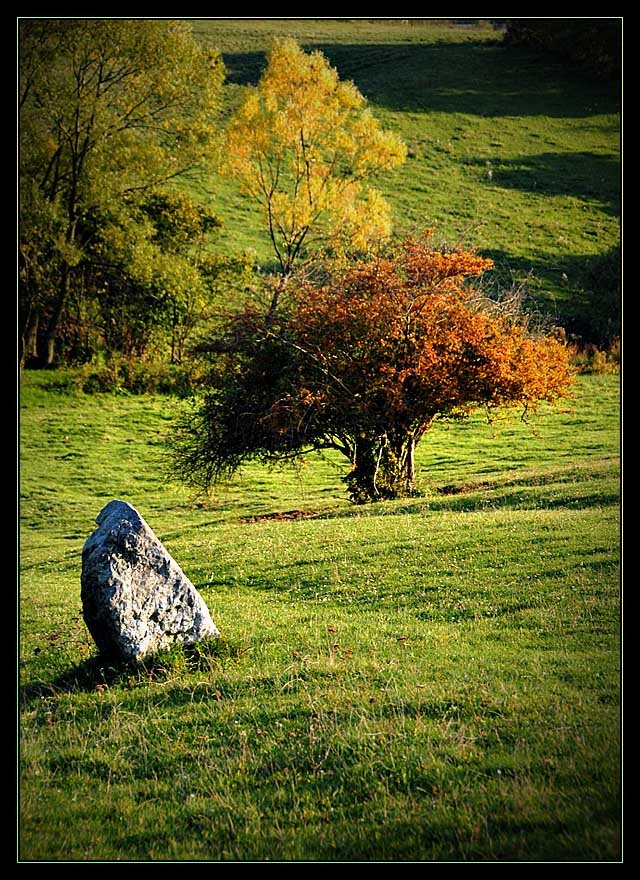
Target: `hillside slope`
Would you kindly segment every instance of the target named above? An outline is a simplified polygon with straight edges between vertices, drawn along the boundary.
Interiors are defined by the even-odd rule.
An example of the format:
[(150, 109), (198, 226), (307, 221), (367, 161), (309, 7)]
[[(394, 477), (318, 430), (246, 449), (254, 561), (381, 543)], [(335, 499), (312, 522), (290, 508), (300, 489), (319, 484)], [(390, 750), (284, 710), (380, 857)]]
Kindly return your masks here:
[[(526, 49), (503, 46), (501, 34), (487, 26), (463, 27), (440, 23), (405, 25), (396, 21), (264, 20), (203, 20), (194, 22), (194, 32), (203, 41), (222, 52), (227, 69), (227, 100), (232, 107), (245, 85), (257, 82), (269, 46), (277, 36), (293, 35), (307, 48), (323, 51), (344, 78), (354, 80), (380, 119), (404, 138), (409, 148), (409, 159), (401, 169), (380, 179), (379, 185), (394, 208), (397, 230), (402, 233), (434, 226), (438, 235), (450, 242), (461, 240), (495, 259), (500, 282), (527, 278), (536, 303), (580, 332), (616, 309), (615, 292), (619, 286), (616, 248), (620, 237), (620, 95), (617, 83), (595, 81), (553, 58)], [(216, 246), (223, 251), (254, 247), (263, 261), (269, 258), (268, 241), (255, 211), (230, 182), (216, 179), (206, 184), (226, 225)]]

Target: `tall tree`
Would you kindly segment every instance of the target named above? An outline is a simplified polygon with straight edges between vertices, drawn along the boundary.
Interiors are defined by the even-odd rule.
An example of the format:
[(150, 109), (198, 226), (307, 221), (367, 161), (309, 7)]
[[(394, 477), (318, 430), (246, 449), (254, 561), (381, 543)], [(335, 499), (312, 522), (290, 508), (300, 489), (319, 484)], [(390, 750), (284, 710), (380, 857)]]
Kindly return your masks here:
[[(363, 248), (390, 233), (390, 210), (378, 191), (366, 185), (372, 175), (399, 165), (406, 156), (406, 147), (396, 135), (383, 129), (367, 107), (365, 99), (352, 82), (340, 81), (337, 72), (320, 52), (305, 53), (292, 38), (277, 42), (268, 57), (268, 64), (257, 86), (251, 88), (228, 125), (226, 154), (228, 171), (240, 181), (243, 189), (261, 208), (282, 278), (289, 275), (304, 246), (319, 238), (326, 244)], [(277, 305), (278, 287), (273, 306)]]
[(25, 351), (35, 352), (37, 338), (44, 347), (38, 353), (43, 364), (53, 363), (56, 337), (69, 300), (75, 273), (94, 227), (92, 215), (118, 218), (126, 214), (138, 195), (166, 183), (210, 156), (217, 136), (216, 121), (224, 70), (218, 54), (205, 52), (192, 36), (190, 24), (181, 21), (44, 19), (20, 20), (20, 175), (21, 327)]
[(529, 333), (524, 312), (486, 297), (472, 279), (491, 266), (491, 261), (464, 251), (437, 249), (423, 239), (407, 241), (399, 252), (389, 257), (351, 263), (322, 285), (304, 283), (295, 289), (293, 307), (267, 321), (252, 308), (232, 318), (219, 350), (227, 353), (212, 376), (212, 388), (197, 414), (185, 423), (177, 445), (178, 468), (188, 480), (206, 486), (228, 475), (248, 460), (294, 459), (311, 449), (335, 449), (347, 458), (351, 468), (345, 480), (354, 501), (368, 501), (412, 492), (415, 484), (415, 448), (438, 417), (463, 417), (479, 406), (535, 406), (538, 401), (553, 401), (566, 394), (571, 375), (566, 347), (555, 336)]

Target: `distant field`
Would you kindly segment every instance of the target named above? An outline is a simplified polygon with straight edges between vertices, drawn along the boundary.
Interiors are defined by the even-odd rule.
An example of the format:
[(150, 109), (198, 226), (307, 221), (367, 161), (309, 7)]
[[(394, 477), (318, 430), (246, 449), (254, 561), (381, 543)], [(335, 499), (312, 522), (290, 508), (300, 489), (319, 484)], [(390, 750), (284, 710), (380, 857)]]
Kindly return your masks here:
[[(464, 27), (443, 23), (406, 25), (384, 21), (262, 20), (210, 20), (194, 21), (194, 30), (200, 39), (222, 52), (228, 71), (228, 103), (234, 105), (244, 84), (257, 82), (268, 46), (276, 35), (293, 35), (307, 48), (321, 49), (345, 78), (354, 80), (380, 119), (406, 139), (410, 158), (402, 168), (380, 179), (380, 187), (394, 208), (398, 231), (418, 231), (429, 226), (450, 243), (462, 239), (495, 259), (502, 282), (534, 274), (532, 293), (543, 309), (564, 319), (590, 306), (584, 299), (598, 296), (591, 274), (595, 262), (620, 242), (620, 97), (615, 84), (598, 83), (548, 57), (520, 48), (507, 48), (501, 44), (502, 35), (488, 26)], [(216, 246), (223, 251), (253, 247), (264, 261), (269, 258), (268, 243), (254, 210), (228, 181), (214, 180), (206, 184), (226, 225)]]
[[(52, 374), (25, 374), (21, 391), (21, 857), (26, 860), (210, 859), (215, 860), (616, 860), (619, 856), (619, 403), (616, 377), (581, 377), (572, 406), (560, 413), (543, 412), (530, 426), (516, 418), (489, 426), (480, 416), (461, 426), (439, 426), (419, 447), (422, 497), (360, 508), (347, 504), (336, 461), (312, 458), (300, 474), (254, 468), (208, 503), (191, 498), (164, 475), (163, 443), (178, 401), (159, 397), (67, 396), (44, 390)], [(142, 672), (106, 667), (97, 657), (79, 610), (80, 552), (98, 511), (114, 496), (135, 504), (202, 592), (223, 635), (220, 645), (191, 654), (177, 651)]]

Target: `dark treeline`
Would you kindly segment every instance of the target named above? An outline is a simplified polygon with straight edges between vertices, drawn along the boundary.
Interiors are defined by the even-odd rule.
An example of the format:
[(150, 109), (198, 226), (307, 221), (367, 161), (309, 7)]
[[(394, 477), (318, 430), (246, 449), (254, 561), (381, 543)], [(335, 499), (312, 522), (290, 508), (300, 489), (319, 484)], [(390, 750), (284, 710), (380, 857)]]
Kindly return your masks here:
[(559, 57), (588, 71), (599, 78), (614, 78), (619, 76), (621, 71), (622, 43), (622, 22), (620, 18), (518, 18), (508, 20), (504, 39), (508, 45), (523, 46), (550, 52)]

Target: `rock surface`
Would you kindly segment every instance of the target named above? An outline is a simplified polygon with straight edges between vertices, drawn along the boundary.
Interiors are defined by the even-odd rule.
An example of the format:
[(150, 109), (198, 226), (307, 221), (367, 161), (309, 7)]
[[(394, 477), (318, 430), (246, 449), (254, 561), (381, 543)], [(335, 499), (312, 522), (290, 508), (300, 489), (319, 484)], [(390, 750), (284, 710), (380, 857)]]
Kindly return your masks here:
[(205, 637), (215, 637), (220, 635), (201, 596), (134, 507), (126, 502), (113, 499), (97, 516), (98, 529), (85, 541), (82, 556), (81, 593), (84, 620), (102, 654), (136, 664), (148, 655), (178, 644), (190, 645)]

